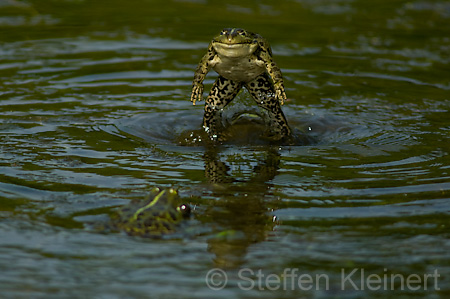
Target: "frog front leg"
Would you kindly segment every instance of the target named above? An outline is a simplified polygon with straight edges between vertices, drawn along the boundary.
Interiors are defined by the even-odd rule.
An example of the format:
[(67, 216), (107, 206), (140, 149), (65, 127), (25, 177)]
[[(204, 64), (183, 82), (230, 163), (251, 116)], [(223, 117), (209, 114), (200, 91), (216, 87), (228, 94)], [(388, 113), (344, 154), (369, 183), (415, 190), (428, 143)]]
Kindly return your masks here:
[(267, 72), (272, 79), (274, 87), (275, 95), (282, 106), (287, 98), (285, 91), (283, 79), (282, 75), (281, 70), (274, 61), (271, 54), (271, 49), (266, 46), (268, 45), (262, 44), (261, 49), (259, 55), (259, 59), (263, 62)]
[(211, 89), (210, 93), (205, 102), (204, 114), (203, 121), (203, 128), (208, 134), (212, 141), (221, 141), (223, 137), (219, 135), (223, 129), (222, 118), (222, 112), (223, 108), (231, 102), (235, 97), (238, 93), (242, 87), (242, 83), (233, 81), (225, 78), (221, 76), (219, 76), (213, 85)]
[(192, 88), (191, 98), (191, 102), (195, 105), (197, 101), (201, 101), (203, 96), (204, 87), (203, 86), (203, 82), (206, 76), (210, 69), (214, 66), (217, 61), (216, 53), (211, 45), (210, 45), (206, 54), (202, 58), (196, 69), (194, 74), (194, 78)]
[(281, 109), (280, 103), (276, 95), (274, 87), (267, 73), (263, 73), (251, 81), (245, 84), (246, 89), (247, 89), (257, 104), (268, 112), (270, 124), (270, 132), (275, 135), (276, 139), (283, 139), (288, 138), (291, 134), (291, 130), (283, 113)]

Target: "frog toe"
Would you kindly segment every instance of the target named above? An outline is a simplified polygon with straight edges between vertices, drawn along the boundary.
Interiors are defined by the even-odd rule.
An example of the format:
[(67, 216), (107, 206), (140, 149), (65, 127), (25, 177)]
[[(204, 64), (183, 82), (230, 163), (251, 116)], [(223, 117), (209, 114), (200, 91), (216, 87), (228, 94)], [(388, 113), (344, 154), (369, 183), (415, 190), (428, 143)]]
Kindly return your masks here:
[(192, 91), (191, 98), (191, 102), (195, 105), (197, 101), (201, 101), (202, 100), (203, 88), (204, 87), (198, 86), (194, 86)]

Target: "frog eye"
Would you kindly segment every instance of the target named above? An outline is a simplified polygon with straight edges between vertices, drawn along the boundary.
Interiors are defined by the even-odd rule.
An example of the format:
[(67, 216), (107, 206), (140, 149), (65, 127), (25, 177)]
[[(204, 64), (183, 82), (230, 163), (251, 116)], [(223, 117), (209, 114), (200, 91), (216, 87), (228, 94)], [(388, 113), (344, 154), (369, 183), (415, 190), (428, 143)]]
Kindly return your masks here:
[(231, 28), (226, 28), (222, 30), (220, 34), (221, 35), (225, 35), (229, 33), (230, 29)]
[(181, 212), (182, 216), (185, 218), (189, 218), (191, 213), (191, 207), (187, 204), (183, 204), (178, 207), (177, 206), (177, 211)]

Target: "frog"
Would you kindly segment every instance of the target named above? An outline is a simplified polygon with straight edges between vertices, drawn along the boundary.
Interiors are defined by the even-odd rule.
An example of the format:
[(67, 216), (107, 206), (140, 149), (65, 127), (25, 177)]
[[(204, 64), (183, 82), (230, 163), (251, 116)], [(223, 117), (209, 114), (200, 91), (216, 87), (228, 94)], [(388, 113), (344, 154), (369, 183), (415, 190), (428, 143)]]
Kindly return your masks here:
[(227, 138), (223, 134), (222, 111), (237, 95), (241, 89), (245, 87), (257, 105), (268, 113), (268, 135), (275, 140), (287, 140), (291, 135), (291, 130), (281, 107), (287, 99), (281, 70), (274, 61), (270, 44), (260, 35), (241, 28), (225, 28), (217, 36), (213, 38), (208, 47), (207, 52), (202, 58), (195, 71), (190, 101), (195, 105), (197, 101), (202, 101), (204, 88), (203, 82), (208, 72), (213, 68), (219, 75), (215, 81), (205, 101), (203, 121), (202, 126), (211, 140), (221, 142)]
[(189, 205), (181, 203), (181, 199), (177, 190), (173, 188), (162, 189), (155, 186), (144, 200), (133, 202), (121, 208), (111, 217), (112, 225), (116, 230), (123, 231), (129, 235), (134, 236), (160, 238), (166, 235), (173, 234), (177, 229), (183, 220), (190, 218), (191, 210)]

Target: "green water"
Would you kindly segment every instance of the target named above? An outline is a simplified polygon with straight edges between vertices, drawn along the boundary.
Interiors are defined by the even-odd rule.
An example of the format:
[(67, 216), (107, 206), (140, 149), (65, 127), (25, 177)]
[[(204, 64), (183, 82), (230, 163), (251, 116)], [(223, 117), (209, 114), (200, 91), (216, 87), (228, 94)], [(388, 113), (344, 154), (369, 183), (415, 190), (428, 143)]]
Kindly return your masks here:
[[(444, 298), (450, 296), (450, 158), (450, 3), (443, 1), (321, 0), (275, 1), (166, 1), (0, 0), (0, 294), (2, 298), (261, 298)], [(225, 145), (214, 151), (179, 141), (200, 127), (203, 111), (201, 103), (193, 107), (189, 101), (193, 72), (209, 42), (224, 27), (241, 27), (260, 33), (271, 42), (276, 61), (283, 71), (288, 99), (283, 109), (291, 126), (303, 131), (308, 145), (273, 147), (249, 144)], [(97, 230), (115, 208), (145, 196), (153, 186), (176, 187), (193, 209), (193, 216), (179, 233), (158, 241)], [(251, 102), (247, 93), (241, 93), (229, 111), (236, 111)], [(227, 280), (218, 272), (207, 279), (207, 272), (216, 268), (223, 269)], [(210, 73), (205, 83), (207, 91), (217, 75)]]

